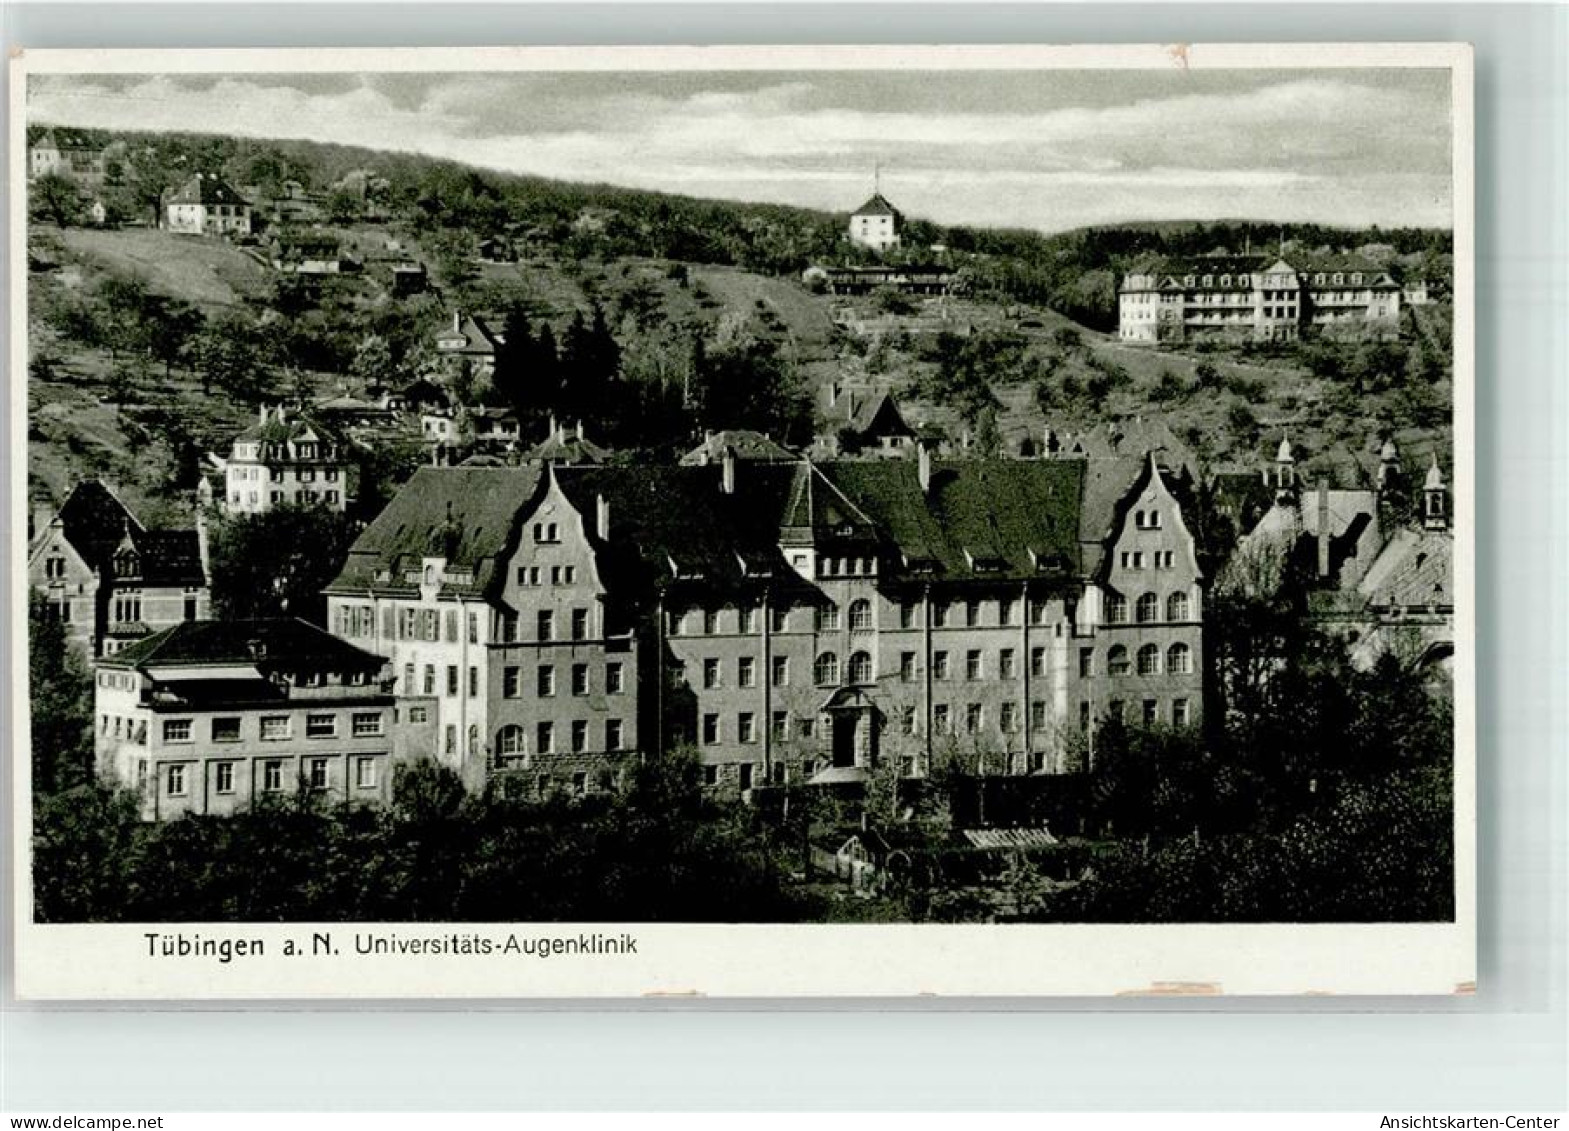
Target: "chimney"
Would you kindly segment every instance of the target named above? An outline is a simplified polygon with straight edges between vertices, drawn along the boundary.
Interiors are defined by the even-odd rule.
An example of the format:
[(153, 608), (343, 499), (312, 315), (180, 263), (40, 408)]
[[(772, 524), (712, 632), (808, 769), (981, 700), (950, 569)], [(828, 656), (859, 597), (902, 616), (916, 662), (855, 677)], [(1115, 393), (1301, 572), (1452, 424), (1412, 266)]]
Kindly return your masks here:
[(603, 542), (609, 542), (610, 522), (610, 502), (601, 494), (596, 496), (596, 535)]
[(929, 494), (931, 486), (932, 475), (931, 454), (929, 449), (924, 441), (919, 441), (917, 445), (918, 480), (921, 491), (925, 494)]
[(724, 494), (732, 496), (735, 492), (736, 458), (734, 449), (726, 444), (722, 456), (722, 490)]
[(580, 441), (584, 439), (584, 432), (582, 420), (578, 419), (575, 424), (575, 437)]
[(268, 412), (266, 405), (264, 403), (259, 406), (259, 423), (264, 424), (267, 422)]
[(454, 333), (459, 332), (461, 328), (461, 312), (455, 309), (452, 318), (452, 329)]
[(1322, 580), (1330, 577), (1330, 514), (1329, 491), (1327, 480), (1321, 476), (1317, 485), (1318, 508), (1317, 545), (1317, 577)]

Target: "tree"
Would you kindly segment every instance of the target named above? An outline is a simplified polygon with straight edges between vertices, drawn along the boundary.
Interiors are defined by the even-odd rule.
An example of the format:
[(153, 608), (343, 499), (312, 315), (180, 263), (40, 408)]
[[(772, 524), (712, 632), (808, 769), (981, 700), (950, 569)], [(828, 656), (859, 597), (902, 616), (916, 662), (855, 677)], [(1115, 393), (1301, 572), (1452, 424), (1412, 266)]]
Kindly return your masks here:
[(325, 620), (325, 601), (320, 592), (334, 578), (356, 535), (355, 524), (344, 514), (312, 506), (282, 505), (262, 514), (223, 518), (213, 524), (211, 589), (215, 616), (225, 620), (289, 616), (296, 616), (320, 624)]
[(350, 367), (350, 374), (364, 387), (387, 387), (395, 382), (396, 368), (391, 348), (385, 337), (372, 333), (364, 336), (357, 346)]
[(32, 754), (32, 785), (35, 801), (91, 781), (93, 765), (93, 720), (92, 681), (84, 659), (67, 634), (65, 626), (41, 593), (29, 593), (28, 615), (30, 731)]
[(244, 316), (235, 312), (208, 323), (193, 343), (192, 352), (196, 368), (201, 376), (204, 393), (209, 394), (214, 384), (239, 401), (253, 404), (260, 400), (271, 387), (273, 379), (269, 363), (269, 352), (260, 340), (257, 328)]
[(51, 171), (39, 177), (30, 186), (29, 195), (30, 215), (36, 220), (47, 220), (64, 227), (76, 222), (80, 217), (82, 205), (82, 195), (77, 185), (70, 177)]

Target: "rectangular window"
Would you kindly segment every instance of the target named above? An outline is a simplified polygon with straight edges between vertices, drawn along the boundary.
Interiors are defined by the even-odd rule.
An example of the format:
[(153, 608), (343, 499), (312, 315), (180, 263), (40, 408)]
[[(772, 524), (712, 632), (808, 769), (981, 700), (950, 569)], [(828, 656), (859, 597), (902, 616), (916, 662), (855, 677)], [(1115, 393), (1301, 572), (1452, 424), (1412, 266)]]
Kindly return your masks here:
[(749, 688), (756, 686), (756, 663), (755, 658), (749, 656), (738, 658), (738, 687)]
[(739, 786), (742, 791), (749, 791), (753, 786), (753, 764), (749, 763), (742, 763), (739, 767)]
[(913, 629), (916, 625), (918, 603), (909, 601), (900, 602), (899, 611), (899, 621), (901, 629)]
[(980, 624), (981, 614), (981, 606), (979, 602), (967, 602), (965, 608), (965, 625), (968, 627), (976, 627)]
[(330, 713), (313, 713), (306, 716), (306, 737), (311, 738), (317, 738), (334, 737), (337, 732), (337, 719), (335, 715)]
[(542, 754), (554, 753), (554, 727), (552, 722), (544, 721), (537, 724), (536, 733), (536, 750)]
[(504, 698), (516, 698), (520, 696), (521, 671), (519, 667), (513, 666), (503, 667), (502, 678), (502, 690)]
[(263, 763), (262, 786), (264, 792), (279, 792), (283, 787), (283, 762), (279, 760), (269, 760)]
[(777, 687), (789, 686), (789, 658), (784, 656), (775, 656), (771, 658), (772, 674), (772, 686)]
[(538, 611), (537, 618), (537, 634), (536, 639), (541, 642), (548, 642), (554, 640), (554, 613), (549, 610)]
[(446, 640), (450, 643), (456, 643), (458, 636), (458, 619), (456, 610), (446, 610), (444, 618), (445, 634)]
[(1189, 701), (1184, 698), (1173, 699), (1172, 710), (1172, 722), (1175, 727), (1185, 727), (1189, 721)]
[(777, 607), (770, 610), (771, 631), (775, 633), (781, 633), (788, 631), (788, 621), (789, 611), (787, 607)]
[(909, 683), (914, 681), (916, 676), (916, 653), (912, 651), (905, 651), (900, 653), (899, 675), (901, 682)]
[(932, 612), (931, 616), (933, 627), (940, 628), (946, 628), (948, 620), (948, 608), (946, 604), (937, 604), (932, 606)]
[(444, 753), (449, 756), (457, 754), (457, 729), (455, 725), (449, 724), (444, 728)]
[(186, 769), (185, 765), (174, 765), (168, 767), (166, 772), (167, 780), (167, 794), (172, 797), (185, 797), (187, 790)]
[(811, 717), (803, 717), (797, 721), (797, 729), (798, 737), (802, 739), (812, 739), (815, 735), (815, 718)]
[(916, 722), (916, 709), (912, 706), (906, 706), (901, 709), (900, 716), (900, 723), (901, 733), (906, 736), (912, 736), (917, 733)]
[(718, 766), (710, 764), (703, 767), (704, 784), (711, 787), (718, 785)]
[(412, 724), (423, 724), (428, 722), (428, 711), (426, 707), (422, 706), (412, 706), (408, 708), (408, 721)]
[(241, 719), (237, 717), (215, 717), (211, 724), (211, 736), (213, 742), (238, 742), (241, 738)]
[(470, 666), (468, 669), (468, 697), (473, 698), (477, 698), (479, 694), (479, 670), (477, 666)]
[(589, 615), (587, 609), (578, 608), (571, 611), (571, 631), (573, 640), (586, 640), (589, 634), (588, 627)]
[(308, 775), (309, 787), (314, 790), (325, 790), (328, 785), (328, 759), (317, 757), (309, 760), (308, 767)]
[(550, 665), (542, 665), (537, 671), (536, 692), (539, 697), (551, 697), (555, 695), (555, 679), (554, 668)]
[(1091, 718), (1091, 704), (1085, 700), (1079, 703), (1079, 728), (1081, 732), (1088, 732), (1090, 728)]
[(378, 783), (378, 762), (376, 758), (368, 756), (363, 756), (355, 758), (355, 780), (357, 788), (364, 789), (374, 789)]
[(1079, 652), (1079, 677), (1084, 678), (1094, 677), (1094, 648), (1081, 648)]
[(1005, 702), (999, 706), (999, 726), (1001, 731), (1006, 734), (1012, 734), (1017, 730), (1016, 704), (1012, 702)]
[(456, 696), (460, 693), (459, 670), (456, 665), (447, 665), (446, 670), (446, 694), (449, 696)]
[(740, 633), (750, 635), (757, 633), (757, 610), (750, 608), (743, 608), (740, 612)]
[(1030, 660), (1032, 677), (1042, 677), (1046, 675), (1046, 649), (1042, 646), (1032, 647)]
[(423, 693), (427, 696), (431, 696), (435, 694), (436, 667), (432, 664), (426, 664), (424, 667), (423, 678)]
[(1047, 702), (1040, 700), (1036, 700), (1031, 702), (1031, 729), (1038, 732), (1045, 729), (1047, 724)]
[(782, 742), (788, 738), (789, 730), (789, 714), (785, 711), (773, 711), (771, 718), (771, 734), (773, 741)]
[(588, 777), (586, 772), (582, 771), (578, 771), (573, 774), (572, 779), (572, 791), (574, 796), (584, 796), (587, 791), (587, 785)]
[(1015, 651), (1011, 648), (1004, 648), (999, 651), (999, 678), (1007, 680), (1014, 679), (1016, 675), (1015, 666)]
[(1112, 700), (1108, 702), (1107, 716), (1119, 723), (1124, 721), (1124, 703), (1120, 700)]
[(624, 746), (623, 723), (620, 719), (608, 719), (605, 724), (605, 745), (607, 750), (612, 752), (622, 750)]
[[(351, 727), (353, 737), (360, 738), (378, 736), (383, 733), (383, 716), (378, 712), (356, 713), (352, 714)], [(422, 716), (419, 720), (414, 719), (414, 708), (410, 712), (410, 721), (419, 721), (423, 721), (423, 708), (419, 708)]]
[(288, 739), (291, 735), (290, 716), (263, 716), (260, 720), (260, 735), (263, 740), (271, 741)]
[(589, 680), (588, 675), (588, 666), (584, 664), (574, 664), (571, 670), (571, 693), (575, 696), (587, 696)]
[(1037, 625), (1044, 625), (1047, 620), (1047, 603), (1043, 601), (1032, 601), (1030, 604), (1030, 619), (1032, 624)]
[(578, 719), (571, 722), (571, 744), (573, 753), (582, 753), (586, 751), (588, 746), (588, 724), (586, 720)]
[(983, 678), (983, 662), (981, 650), (971, 649), (966, 652), (966, 679), (970, 681), (976, 681)]
[(622, 694), (624, 690), (624, 671), (623, 664), (619, 662), (611, 662), (606, 664), (606, 688), (607, 694)]
[(192, 741), (192, 719), (171, 719), (164, 721), (162, 729), (163, 741), (167, 743), (188, 743)]
[(952, 729), (949, 704), (934, 704), (933, 709), (933, 729), (935, 734), (950, 734)]
[(965, 725), (967, 734), (976, 734), (984, 727), (984, 710), (981, 704), (975, 703), (969, 703), (966, 708)]
[(719, 620), (718, 613), (713, 610), (704, 610), (703, 615), (703, 628), (702, 630), (705, 635), (714, 635), (718, 633), (719, 629)]
[(949, 674), (948, 661), (948, 653), (944, 651), (935, 651), (932, 658), (932, 666), (933, 678), (939, 680), (946, 680)]
[(1015, 602), (1009, 599), (1003, 599), (999, 601), (999, 624), (1006, 626), (1011, 626), (1014, 622)]
[(1158, 701), (1153, 699), (1147, 699), (1142, 702), (1142, 717), (1144, 726), (1154, 726), (1158, 721)]
[(708, 689), (714, 689), (720, 686), (721, 679), (720, 662), (717, 658), (710, 657), (703, 660), (703, 688)]
[(470, 611), (467, 615), (467, 635), (468, 643), (473, 644), (478, 644), (478, 631), (479, 619), (477, 613)]
[(743, 743), (752, 743), (756, 741), (755, 717), (752, 712), (743, 712), (738, 715), (738, 740)]
[(702, 717), (702, 742), (706, 745), (713, 745), (718, 743), (720, 739), (720, 723), (719, 714), (709, 713)]
[(234, 777), (235, 764), (231, 762), (220, 762), (215, 765), (214, 786), (215, 792), (222, 795), (233, 794), (235, 790)]

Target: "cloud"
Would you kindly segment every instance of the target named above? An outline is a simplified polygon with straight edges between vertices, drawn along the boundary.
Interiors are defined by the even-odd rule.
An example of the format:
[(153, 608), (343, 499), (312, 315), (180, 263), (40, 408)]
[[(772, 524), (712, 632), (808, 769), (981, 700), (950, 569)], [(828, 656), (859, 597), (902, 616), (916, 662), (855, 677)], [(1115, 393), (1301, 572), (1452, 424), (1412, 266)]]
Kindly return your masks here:
[(1202, 85), (1130, 79), (1122, 93), (1099, 74), (1093, 84), (1054, 74), (1035, 86), (1015, 76), (990, 106), (985, 74), (933, 74), (901, 96), (851, 73), (816, 72), (809, 75), (428, 75), (318, 76), (296, 83), (283, 76), (39, 77), (28, 93), (33, 119), (126, 129), (189, 129), (258, 137), (291, 137), (424, 153), (510, 171), (659, 189), (845, 209), (866, 189), (872, 161), (880, 161), (905, 210), (944, 222), (1005, 223), (1055, 228), (1096, 220), (1219, 215), (1351, 223), (1448, 222), (1449, 140), (1447, 93), (1391, 72), (1208, 76)]

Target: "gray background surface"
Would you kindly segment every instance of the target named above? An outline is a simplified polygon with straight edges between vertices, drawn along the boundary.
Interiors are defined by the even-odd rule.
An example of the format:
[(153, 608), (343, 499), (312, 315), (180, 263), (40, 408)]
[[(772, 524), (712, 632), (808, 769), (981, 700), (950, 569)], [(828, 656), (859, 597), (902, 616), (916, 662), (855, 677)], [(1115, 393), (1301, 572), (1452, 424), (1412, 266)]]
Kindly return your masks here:
[[(0, 1017), (0, 1110), (73, 1111), (661, 1108), (899, 1108), (1183, 1110), (1561, 1110), (1569, 1106), (1569, 1015), (1566, 1011), (1566, 799), (1566, 572), (1566, 389), (1569, 361), (1569, 8), (1538, 6), (756, 6), (70, 5), (0, 8), (4, 46), (380, 46), (536, 43), (1465, 41), (1477, 46), (1477, 409), (1480, 990), (1474, 998), (1436, 1001), (1027, 1002), (911, 1007), (848, 1003), (779, 1007), (740, 1004), (613, 1008), (388, 1006), (81, 1010), (19, 1005), (9, 999), (9, 947)], [(11, 699), (0, 705), (0, 734), (8, 733)], [(8, 560), (0, 584), (15, 584)]]

